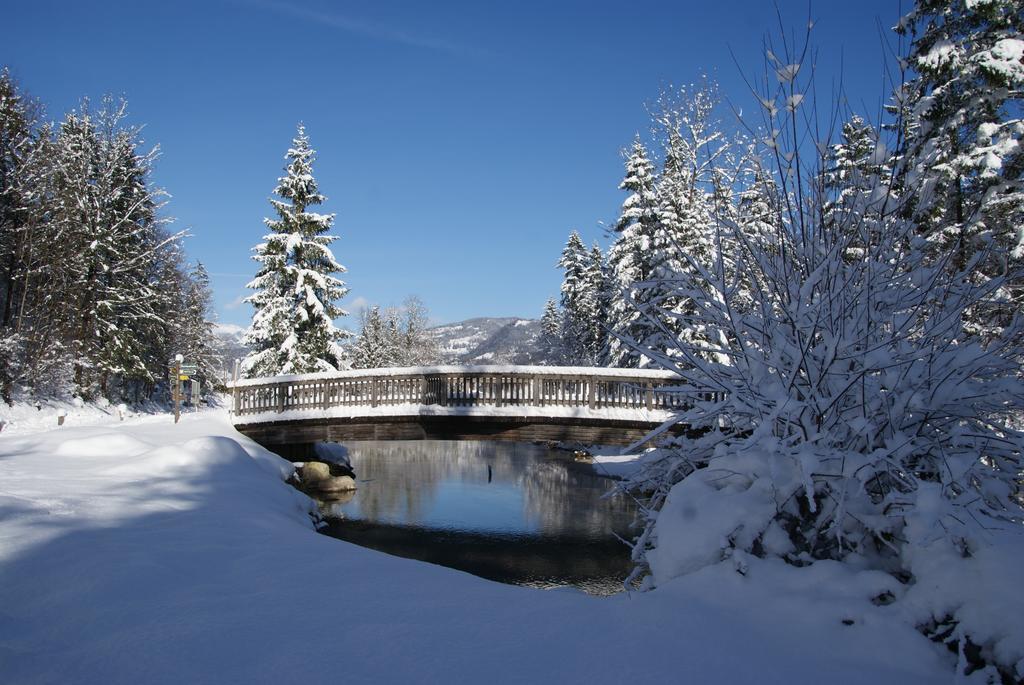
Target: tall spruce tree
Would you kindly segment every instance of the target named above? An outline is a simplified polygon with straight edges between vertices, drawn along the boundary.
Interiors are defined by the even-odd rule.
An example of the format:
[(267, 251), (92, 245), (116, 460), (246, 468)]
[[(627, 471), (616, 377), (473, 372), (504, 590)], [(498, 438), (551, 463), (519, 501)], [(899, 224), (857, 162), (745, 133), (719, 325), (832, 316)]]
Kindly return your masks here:
[(361, 316), (361, 328), (353, 348), (352, 361), (352, 367), (360, 369), (381, 368), (394, 366), (398, 363), (397, 336), (397, 324), (392, 317), (386, 313), (382, 314), (378, 306), (374, 306), (363, 310)]
[(1024, 128), (1021, 106), (1024, 101), (1024, 15), (1019, 0), (975, 0), (971, 1), (917, 0), (912, 11), (902, 19), (896, 31), (912, 37), (909, 65), (918, 75), (910, 84), (913, 120), (907, 127), (909, 138), (903, 171), (910, 186), (921, 185), (912, 212), (924, 235), (936, 245), (939, 254), (952, 253), (952, 267), (966, 269), (977, 255), (982, 261), (975, 269), (980, 276), (995, 277), (1019, 267), (1024, 251)]
[(733, 198), (735, 172), (728, 164), (732, 146), (714, 115), (718, 101), (717, 86), (711, 81), (662, 95), (662, 109), (655, 121), (664, 141), (665, 166), (658, 185), (661, 204), (659, 233), (656, 242), (657, 283), (649, 299), (655, 307), (670, 315), (663, 317), (659, 336), (655, 336), (646, 346), (671, 355), (678, 354), (678, 344), (702, 343), (715, 334), (694, 323), (690, 316), (694, 310), (692, 298), (681, 298), (671, 283), (681, 277), (698, 282), (701, 271), (711, 270), (720, 249), (718, 231), (721, 222), (736, 218), (736, 209)]
[(878, 238), (865, 232), (868, 224), (861, 219), (876, 205), (887, 201), (886, 192), (890, 179), (891, 167), (885, 147), (880, 140), (878, 131), (855, 113), (842, 127), (840, 141), (831, 147), (821, 177), (825, 196), (821, 205), (823, 214), (822, 223), (829, 230), (841, 229), (847, 231), (849, 246), (846, 251), (849, 258), (860, 258), (866, 253), (867, 245)]
[(195, 378), (202, 383), (204, 392), (213, 390), (215, 385), (219, 383), (218, 372), (222, 367), (223, 361), (217, 347), (213, 330), (215, 325), (212, 308), (212, 294), (207, 271), (201, 262), (197, 262), (188, 275), (184, 288), (184, 296), (178, 334), (177, 353), (183, 354), (186, 360), (196, 364), (198, 371)]
[(33, 183), (28, 170), (32, 151), (37, 148), (35, 132), (38, 106), (22, 92), (5, 67), (0, 73), (0, 397), (10, 403), (13, 382), (20, 374), (21, 358), (25, 345), (16, 325), (26, 272), (25, 256), (32, 217), (29, 211)]
[(577, 232), (572, 231), (558, 263), (565, 273), (561, 287), (562, 323), (562, 350), (565, 363), (576, 365), (596, 365), (602, 345), (598, 334), (601, 314), (600, 308), (602, 264), (595, 265), (592, 254), (588, 250)]
[(329, 234), (335, 215), (310, 212), (307, 208), (322, 204), (326, 198), (319, 191), (311, 169), (315, 152), (310, 148), (304, 127), (300, 124), (292, 145), (286, 154), (286, 175), (280, 179), (274, 192), (282, 199), (270, 199), (278, 218), (264, 220), (271, 232), (254, 249), (254, 258), (262, 266), (248, 287), (257, 291), (246, 299), (256, 310), (245, 339), (254, 352), (243, 361), (243, 371), (248, 377), (335, 370), (340, 366), (343, 351), (337, 344), (349, 334), (335, 327), (333, 319), (348, 314), (336, 304), (349, 290), (335, 275), (346, 271), (336, 260), (329, 246), (338, 238)]
[(636, 367), (641, 363), (641, 356), (629, 341), (648, 339), (656, 328), (638, 314), (645, 301), (643, 289), (637, 290), (636, 284), (648, 281), (653, 274), (654, 266), (651, 261), (651, 248), (659, 223), (658, 201), (653, 168), (646, 148), (637, 137), (626, 160), (626, 175), (619, 187), (631, 193), (623, 203), (621, 215), (614, 228), (617, 237), (610, 249), (608, 261), (612, 275), (614, 294), (610, 315), (612, 334), (609, 344), (608, 362), (613, 366)]
[(38, 105), (24, 94), (6, 68), (0, 71), (0, 328), (12, 327), (15, 318), (18, 291), (17, 283), (25, 245), (30, 203), (30, 179), (26, 176), (27, 161), (33, 150), (36, 138), (34, 129), (37, 125)]
[(586, 287), (593, 301), (593, 313), (588, 326), (588, 358), (593, 366), (604, 366), (608, 364), (609, 329), (608, 322), (613, 296), (612, 278), (606, 258), (596, 241), (591, 247), (590, 258), (586, 275)]
[(563, 351), (562, 324), (563, 317), (554, 298), (549, 298), (540, 321), (540, 333), (539, 342), (541, 363), (545, 365), (560, 365), (563, 361), (564, 355)]
[[(125, 126), (126, 103), (106, 97), (97, 113), (85, 101), (79, 111), (66, 115), (55, 141), (52, 228), (49, 236), (62, 244), (63, 269), (50, 268), (43, 305), (47, 311), (63, 307), (69, 311), (62, 337), (68, 342), (75, 366), (75, 381), (78, 391), (87, 396), (97, 394), (109, 397), (130, 392), (136, 395), (155, 381), (161, 370), (147, 364), (148, 327), (157, 317), (157, 297), (151, 276), (161, 248), (179, 237), (166, 235), (162, 227), (167, 221), (157, 216), (164, 193), (150, 185), (149, 176), (158, 150), (140, 154), (140, 128)], [(63, 298), (60, 302), (45, 302), (45, 298)]]

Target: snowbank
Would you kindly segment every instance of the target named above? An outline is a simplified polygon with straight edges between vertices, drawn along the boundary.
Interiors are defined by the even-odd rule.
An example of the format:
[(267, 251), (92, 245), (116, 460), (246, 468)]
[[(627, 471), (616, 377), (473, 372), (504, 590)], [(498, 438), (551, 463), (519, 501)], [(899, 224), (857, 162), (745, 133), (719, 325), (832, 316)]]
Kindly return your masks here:
[(892, 584), (879, 574), (858, 574), (834, 564), (797, 569), (778, 563), (751, 563), (745, 576), (723, 563), (675, 580), (650, 593), (597, 598), (572, 591), (546, 591), (501, 585), (442, 567), (388, 556), (316, 534), (310, 521), (311, 501), (281, 482), (292, 466), (233, 431), (226, 416), (209, 414), (182, 419), (63, 429), (29, 436), (0, 435), (0, 681), (13, 683), (352, 682), (458, 682), (931, 683), (949, 680), (954, 657), (919, 635), (894, 606), (874, 606), (869, 599)]
[[(986, 522), (985, 538), (972, 545), (967, 555), (940, 533), (942, 520), (922, 504), (908, 517), (902, 563), (912, 577), (903, 585), (892, 574), (856, 569), (867, 561), (852, 554), (847, 563), (820, 560), (801, 570), (786, 566), (780, 559), (795, 549), (776, 519), (780, 499), (768, 475), (753, 477), (739, 462), (757, 457), (735, 455), (717, 460), (714, 466), (699, 470), (672, 486), (661, 508), (653, 530), (654, 546), (645, 553), (654, 585), (661, 586), (702, 573), (704, 568), (729, 568), (754, 577), (770, 566), (772, 583), (798, 580), (808, 584), (809, 593), (829, 592), (843, 586), (862, 597), (888, 594), (889, 610), (901, 617), (905, 625), (918, 627), (939, 626), (947, 641), (962, 645), (964, 636), (980, 650), (981, 662), (1016, 670), (1018, 679), (1024, 672), (1024, 599), (1019, 591), (1020, 568), (1024, 567), (1024, 531), (1020, 526), (992, 520)], [(772, 563), (763, 561), (740, 550), (751, 549), (756, 538)], [(771, 464), (777, 478), (784, 466), (762, 458), (761, 462)], [(992, 667), (978, 677), (996, 674)], [(847, 605), (850, 612), (858, 613), (860, 609)], [(763, 591), (770, 585), (757, 581)]]
[(1024, 565), (1024, 532), (993, 531), (993, 536), (986, 544), (971, 550), (971, 557), (965, 559), (960, 551), (940, 542), (913, 550), (908, 564), (915, 577), (915, 582), (901, 602), (915, 624), (951, 619), (958, 624), (958, 631), (994, 657), (997, 663), (1015, 665), (1018, 674), (1024, 674), (1024, 596), (1020, 591), (1020, 575)]
[[(64, 426), (94, 425), (120, 422), (122, 415), (126, 418), (139, 416), (140, 412), (122, 406), (114, 405), (106, 401), (86, 403), (80, 400), (70, 401), (52, 399), (38, 402), (16, 402), (13, 406), (0, 402), (0, 436), (6, 435), (34, 433), (59, 427), (59, 417), (64, 417)], [(151, 413), (143, 410), (142, 414)]]
[(636, 454), (596, 454), (591, 458), (595, 471), (600, 475), (618, 478), (627, 478), (640, 470), (648, 457), (655, 450), (649, 450)]

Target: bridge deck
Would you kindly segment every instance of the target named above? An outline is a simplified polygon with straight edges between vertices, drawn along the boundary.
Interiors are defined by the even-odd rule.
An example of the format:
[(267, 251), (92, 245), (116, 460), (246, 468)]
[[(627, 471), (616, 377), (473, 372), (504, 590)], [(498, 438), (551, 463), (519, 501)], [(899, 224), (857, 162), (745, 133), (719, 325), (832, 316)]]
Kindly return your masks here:
[(232, 382), (234, 423), (239, 430), (267, 446), (324, 440), (433, 438), (529, 440), (577, 440), (599, 444), (630, 444), (693, 402), (695, 389), (676, 386), (679, 377), (667, 372), (626, 369), (595, 369), (572, 367), (445, 367), (368, 370), (244, 380)]

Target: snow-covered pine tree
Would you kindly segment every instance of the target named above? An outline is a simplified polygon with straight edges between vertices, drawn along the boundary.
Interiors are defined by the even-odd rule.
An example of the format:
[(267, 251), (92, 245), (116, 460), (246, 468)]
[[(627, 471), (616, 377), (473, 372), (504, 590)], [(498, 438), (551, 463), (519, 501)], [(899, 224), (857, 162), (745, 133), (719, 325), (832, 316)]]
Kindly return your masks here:
[(824, 188), (826, 195), (825, 207), (828, 212), (856, 211), (856, 207), (851, 205), (853, 199), (864, 195), (863, 189), (876, 186), (878, 180), (885, 184), (888, 180), (888, 152), (881, 143), (878, 132), (859, 115), (853, 114), (842, 126), (840, 142), (832, 146), (823, 175)]
[(586, 289), (593, 301), (593, 313), (588, 326), (588, 358), (593, 366), (607, 366), (608, 360), (609, 335), (608, 330), (608, 318), (610, 313), (613, 294), (611, 274), (606, 258), (596, 240), (591, 246), (589, 262), (586, 277)]
[(577, 232), (572, 231), (557, 265), (565, 271), (561, 288), (561, 305), (563, 313), (562, 328), (562, 350), (565, 363), (572, 365), (595, 365), (601, 349), (600, 340), (597, 334), (600, 323), (600, 285), (601, 265), (594, 266), (593, 258)]
[(204, 394), (212, 393), (220, 382), (218, 373), (223, 367), (223, 360), (220, 354), (214, 332), (215, 321), (212, 306), (212, 294), (207, 271), (201, 262), (197, 262), (188, 275), (185, 288), (176, 354), (182, 354), (187, 361), (197, 365), (198, 371), (195, 378), (201, 382)]
[(75, 322), (78, 317), (74, 309), (79, 297), (73, 286), (76, 266), (91, 239), (84, 231), (75, 231), (73, 225), (65, 221), (64, 196), (60, 191), (70, 186), (58, 182), (61, 177), (59, 164), (64, 157), (54, 125), (44, 123), (39, 129), (25, 167), (29, 219), (24, 228), (20, 264), (17, 277), (15, 302), (16, 316), (12, 321), (15, 337), (20, 343), (20, 384), (31, 393), (40, 396), (66, 396), (75, 391), (73, 376), (74, 372)]
[(27, 259), (30, 225), (38, 217), (30, 216), (30, 209), (33, 205), (28, 161), (37, 145), (35, 134), (38, 106), (22, 92), (6, 68), (0, 71), (0, 398), (10, 403), (13, 382), (22, 372), (25, 339), (16, 325), (28, 268)]
[[(907, 152), (903, 164), (907, 182), (921, 188), (912, 212), (924, 235), (936, 246), (939, 254), (954, 253), (953, 268), (962, 269), (975, 254), (983, 254), (978, 273), (991, 278), (1008, 272), (1024, 258), (1024, 140), (1024, 117), (1020, 114), (1024, 96), (1024, 17), (1019, 0), (978, 0), (959, 2), (944, 0), (917, 0), (912, 11), (902, 19), (896, 31), (912, 37), (909, 65), (918, 75), (911, 83), (913, 110)], [(1024, 296), (1020, 283), (1011, 283), (1012, 290), (1019, 306)]]
[(345, 273), (345, 268), (337, 262), (329, 246), (338, 238), (328, 234), (335, 216), (308, 211), (309, 207), (320, 205), (326, 199), (319, 191), (311, 169), (315, 152), (310, 148), (304, 127), (300, 124), (292, 145), (286, 154), (286, 175), (279, 180), (274, 192), (282, 199), (270, 199), (278, 218), (264, 220), (271, 232), (254, 249), (254, 259), (262, 265), (255, 278), (248, 285), (255, 293), (246, 299), (256, 310), (245, 340), (254, 350), (243, 362), (243, 371), (247, 377), (335, 370), (340, 364), (342, 350), (338, 345), (349, 333), (334, 326), (334, 319), (348, 314), (336, 304), (349, 290), (335, 274)]
[(75, 136), (67, 135), (72, 127), (83, 128), (70, 114), (55, 128), (46, 125), (40, 130), (30, 164), (35, 167), (28, 179), (32, 194), (29, 220), (22, 230), (22, 242), (14, 302), (16, 316), (12, 321), (15, 339), (19, 344), (20, 383), (32, 393), (62, 395), (78, 392), (73, 374), (81, 368), (82, 355), (78, 351), (80, 308), (85, 296), (76, 289), (76, 282), (82, 270), (86, 252), (92, 240), (87, 217), (76, 217), (71, 211), (78, 202), (88, 202), (89, 197), (78, 177), (92, 174), (93, 165), (72, 163), (87, 157), (87, 151), (96, 147), (92, 131), (78, 130)]
[[(823, 213), (823, 225), (833, 228), (839, 227), (853, 232), (847, 252), (850, 258), (858, 258), (863, 255), (866, 243), (878, 238), (864, 234), (865, 223), (858, 219), (871, 209), (865, 204), (885, 202), (891, 175), (890, 154), (882, 143), (875, 128), (854, 113), (842, 126), (840, 142), (833, 145), (829, 151), (822, 177), (824, 197), (821, 205)], [(877, 189), (874, 197), (865, 193), (867, 189)]]
[[(769, 170), (765, 168), (758, 152), (754, 149), (749, 151), (746, 166), (738, 181), (738, 189), (735, 195), (736, 201), (731, 215), (724, 219), (726, 226), (732, 220), (737, 226), (737, 231), (725, 231), (722, 237), (723, 249), (730, 254), (741, 250), (752, 249), (774, 255), (792, 249), (793, 237), (782, 229), (786, 224), (781, 219), (781, 203), (778, 187)], [(756, 284), (749, 273), (740, 272), (734, 274), (738, 296), (733, 304), (742, 311), (748, 311), (756, 305), (754, 292)], [(732, 244), (731, 236), (741, 237), (749, 246)], [(716, 225), (722, 218), (721, 207), (716, 206), (715, 213)], [(731, 260), (723, 260), (722, 264), (731, 265), (735, 263)]]
[(549, 298), (546, 303), (544, 311), (540, 321), (540, 335), (539, 339), (540, 355), (540, 363), (544, 365), (559, 365), (563, 363), (563, 341), (562, 337), (563, 317), (554, 298)]
[(396, 346), (397, 326), (393, 318), (386, 314), (382, 314), (378, 305), (362, 310), (360, 331), (352, 350), (352, 368), (363, 369), (391, 367), (397, 365), (399, 352)]
[(360, 331), (349, 350), (353, 368), (407, 367), (428, 365), (438, 363), (440, 356), (437, 342), (429, 329), (429, 315), (426, 307), (417, 296), (409, 296), (400, 307), (389, 307), (382, 311), (378, 305), (362, 310)]
[(702, 326), (685, 325), (683, 316), (693, 310), (689, 299), (680, 299), (673, 285), (674, 280), (710, 267), (714, 260), (716, 227), (712, 218), (716, 205), (721, 212), (731, 205), (731, 186), (722, 177), (725, 170), (718, 168), (728, 150), (724, 135), (713, 118), (716, 97), (713, 84), (705, 84), (664, 93), (660, 99), (660, 110), (655, 118), (655, 130), (660, 135), (663, 147), (664, 166), (655, 186), (658, 198), (658, 218), (649, 251), (651, 274), (648, 282), (638, 287), (637, 305), (641, 320), (647, 322), (645, 337), (633, 339), (634, 344), (670, 355), (680, 339), (698, 341), (707, 335)]
[[(138, 153), (140, 129), (120, 127), (126, 104), (122, 101), (115, 110), (113, 101), (107, 101), (100, 117), (103, 163), (110, 167), (110, 198), (106, 206), (105, 233), (111, 247), (102, 254), (105, 272), (99, 280), (102, 288), (96, 309), (97, 330), (101, 331), (98, 361), (100, 392), (107, 397), (111, 376), (122, 385), (120, 392), (138, 398), (142, 388), (160, 378), (146, 360), (149, 344), (145, 332), (156, 318), (156, 284), (150, 281), (151, 268), (157, 257), (156, 248), (165, 237), (161, 227), (166, 222), (157, 217), (163, 191), (152, 192), (148, 180), (157, 151), (144, 155)], [(97, 249), (103, 249), (102, 240)]]
[(59, 323), (75, 362), (75, 383), (79, 393), (112, 397), (117, 393), (140, 392), (140, 387), (150, 385), (161, 372), (147, 363), (148, 325), (156, 319), (156, 294), (150, 277), (160, 249), (179, 237), (165, 235), (162, 227), (166, 222), (157, 215), (163, 192), (150, 187), (149, 177), (157, 149), (140, 155), (139, 128), (125, 126), (126, 102), (105, 98), (101, 109), (94, 114), (85, 101), (79, 111), (65, 116), (54, 144), (52, 217), (49, 237), (64, 258), (58, 262), (53, 254), (46, 258), (50, 268), (41, 309), (47, 311), (66, 310), (69, 316)]
[(0, 330), (12, 327), (17, 314), (17, 281), (24, 259), (24, 250), (31, 203), (26, 175), (27, 158), (31, 155), (35, 140), (34, 130), (38, 123), (38, 105), (24, 94), (5, 67), (0, 73)]
[(617, 236), (609, 251), (608, 262), (612, 277), (613, 298), (609, 317), (612, 333), (608, 347), (608, 363), (613, 366), (635, 367), (641, 364), (641, 355), (625, 341), (647, 339), (656, 332), (656, 327), (641, 319), (638, 310), (644, 303), (643, 292), (636, 291), (635, 284), (648, 280), (653, 273), (650, 252), (659, 221), (658, 204), (653, 168), (646, 147), (637, 137), (626, 159), (626, 175), (619, 188), (629, 192), (614, 230)]
[(125, 125), (126, 103), (106, 97), (97, 111), (84, 102), (78, 110), (67, 115), (57, 128), (33, 123), (39, 107), (19, 94), (7, 74), (0, 75), (0, 119), (3, 123), (0, 194), (0, 332), (7, 371), (5, 377), (38, 396), (76, 394), (140, 400), (149, 396), (165, 374), (169, 340), (174, 339), (172, 321), (181, 308), (186, 277), (180, 270), (182, 259), (177, 236), (168, 236), (159, 213), (163, 192), (151, 186), (150, 177), (156, 149), (144, 154), (138, 128)]
[(397, 307), (390, 306), (385, 309), (383, 316), (384, 326), (384, 335), (389, 358), (387, 366), (399, 366), (403, 365), (402, 361), (403, 355), (403, 337), (401, 333), (401, 314)]

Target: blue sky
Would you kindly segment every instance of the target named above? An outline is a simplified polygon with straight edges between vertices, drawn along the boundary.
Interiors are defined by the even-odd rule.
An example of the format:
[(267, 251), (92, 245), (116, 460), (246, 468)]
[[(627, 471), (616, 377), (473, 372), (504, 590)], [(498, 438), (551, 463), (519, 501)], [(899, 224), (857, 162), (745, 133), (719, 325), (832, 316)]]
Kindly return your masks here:
[[(746, 72), (761, 69), (763, 36), (779, 29), (774, 7), (766, 0), (699, 2), (346, 2), (283, 0), (222, 0), (161, 2), (57, 2), (37, 0), (7, 7), (0, 59), (56, 119), (85, 96), (123, 95), (148, 144), (162, 146), (154, 181), (173, 196), (165, 211), (192, 234), (186, 244), (190, 258), (201, 260), (211, 272), (220, 321), (247, 325), (251, 310), (239, 302), (255, 269), (249, 251), (264, 233), (262, 220), (297, 122), (303, 120), (319, 158), (314, 171), (328, 200), (322, 211), (337, 212), (335, 250), (352, 292), (341, 304), (354, 312), (364, 303), (397, 304), (408, 294), (419, 294), (439, 323), (477, 316), (539, 316), (546, 298), (557, 294), (560, 276), (554, 265), (570, 229), (608, 244), (601, 225), (614, 223), (622, 199), (620, 150), (649, 125), (645, 105), (669, 84), (687, 84), (708, 73), (739, 109), (751, 102), (732, 55)], [(875, 115), (882, 100), (882, 36), (901, 14), (899, 0), (864, 0), (854, 3), (819, 0), (811, 6), (820, 86), (826, 94), (840, 77), (854, 108)], [(801, 33), (809, 12), (806, 1), (778, 0), (785, 27)]]

